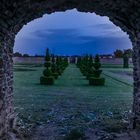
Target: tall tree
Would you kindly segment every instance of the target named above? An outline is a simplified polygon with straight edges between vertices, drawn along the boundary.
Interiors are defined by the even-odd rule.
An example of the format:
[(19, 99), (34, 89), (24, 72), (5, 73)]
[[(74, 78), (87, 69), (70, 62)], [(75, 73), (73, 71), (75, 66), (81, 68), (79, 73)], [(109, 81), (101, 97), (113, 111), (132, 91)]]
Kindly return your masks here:
[(131, 49), (126, 49), (125, 51), (124, 49), (124, 54), (128, 54), (126, 55), (130, 58), (132, 58), (133, 54), (133, 50)]
[(115, 58), (123, 58), (123, 51), (118, 49), (114, 52)]

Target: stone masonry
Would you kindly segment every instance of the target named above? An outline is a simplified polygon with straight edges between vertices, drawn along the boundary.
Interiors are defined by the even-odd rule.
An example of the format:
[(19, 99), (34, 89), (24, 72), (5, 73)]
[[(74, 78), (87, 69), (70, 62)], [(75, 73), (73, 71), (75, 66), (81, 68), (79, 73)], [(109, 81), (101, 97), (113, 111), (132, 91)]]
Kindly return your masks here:
[(0, 140), (3, 135), (8, 135), (9, 132), (12, 131), (14, 119), (13, 102), (13, 63), (12, 58), (14, 42), (15, 36), (22, 27), (26, 24), (32, 20), (40, 17), (44, 14), (50, 14), (56, 11), (63, 11), (75, 8), (79, 11), (84, 12), (94, 12), (99, 15), (104, 16), (108, 16), (113, 23), (121, 28), (125, 32), (128, 34), (132, 43), (134, 52), (133, 56), (134, 72), (134, 84), (133, 97), (134, 97), (132, 118), (131, 125), (133, 129), (140, 130), (140, 0), (0, 0)]

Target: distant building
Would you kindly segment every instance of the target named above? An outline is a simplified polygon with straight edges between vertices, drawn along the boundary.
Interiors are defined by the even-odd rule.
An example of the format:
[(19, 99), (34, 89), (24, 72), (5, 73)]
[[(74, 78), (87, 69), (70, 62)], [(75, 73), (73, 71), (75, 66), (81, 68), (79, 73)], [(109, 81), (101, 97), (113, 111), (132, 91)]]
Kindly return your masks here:
[(104, 55), (100, 55), (98, 56), (102, 59), (111, 59), (115, 57), (111, 54), (106, 54)]

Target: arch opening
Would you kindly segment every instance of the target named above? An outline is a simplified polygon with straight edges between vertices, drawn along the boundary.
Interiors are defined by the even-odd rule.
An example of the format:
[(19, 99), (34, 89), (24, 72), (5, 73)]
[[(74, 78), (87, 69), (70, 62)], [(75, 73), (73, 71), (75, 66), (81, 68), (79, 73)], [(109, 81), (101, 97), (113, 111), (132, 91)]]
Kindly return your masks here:
[(52, 4), (52, 0), (47, 1), (43, 0), (44, 1), (39, 1), (35, 0), (31, 1), (24, 1), (20, 2), (20, 1), (13, 0), (11, 1), (3, 1), (0, 7), (2, 10), (0, 15), (1, 19), (0, 26), (1, 24), (0, 33), (0, 75), (1, 79), (0, 84), (0, 94), (1, 92), (0, 101), (0, 114), (1, 112), (0, 121), (1, 119), (0, 126), (0, 137), (4, 134), (8, 134), (8, 132), (13, 128), (11, 128), (14, 116), (13, 107), (13, 65), (12, 58), (14, 42), (15, 36), (20, 29), (21, 29), (23, 25), (36, 18), (41, 16), (45, 13), (51, 13), (57, 11), (62, 11), (75, 8), (80, 11), (87, 12), (95, 12), (100, 15), (104, 15), (108, 16), (113, 23), (121, 27), (122, 30), (128, 33), (133, 46), (133, 52), (134, 76), (133, 103), (133, 107), (131, 124), (132, 128), (139, 130), (140, 126), (140, 105), (139, 107), (140, 101), (139, 99), (140, 95), (140, 83), (139, 85), (140, 77), (140, 62), (139, 64), (140, 50), (139, 46), (140, 44), (140, 33), (139, 35), (140, 28), (139, 2), (137, 1), (124, 1), (118, 0), (114, 2), (113, 0), (108, 1), (104, 0), (102, 2), (99, 0), (88, 0), (85, 4), (85, 1), (68, 0), (54, 1)]
[[(52, 36), (50, 37), (50, 35), (54, 35), (54, 34), (50, 34), (51, 31), (55, 32), (57, 34), (56, 38), (58, 38), (59, 41), (62, 40), (63, 41), (65, 40), (63, 36), (65, 36), (67, 38), (67, 34), (70, 34), (73, 37), (75, 35), (72, 30), (72, 34), (70, 29), (73, 29), (73, 26), (72, 27), (64, 27), (64, 25), (61, 25), (61, 22), (63, 23), (64, 22), (61, 16), (58, 15), (58, 16), (61, 22), (55, 21), (57, 13), (54, 15), (54, 19), (52, 19), (50, 20), (50, 23), (52, 23), (52, 21), (55, 23), (53, 26), (52, 25), (48, 28), (46, 27), (47, 24), (49, 26), (50, 25), (49, 22), (46, 21), (49, 20), (46, 14), (46, 15), (45, 29), (43, 25), (41, 25), (41, 21), (42, 19), (39, 19), (37, 21), (34, 21), (34, 24), (31, 23), (27, 25), (27, 27), (24, 28), (24, 31), (22, 31), (23, 34), (20, 33), (20, 36), (22, 36), (29, 35), (26, 37), (31, 38), (31, 43), (29, 42), (29, 46), (28, 43), (27, 44), (20, 47), (23, 49), (24, 48), (24, 51), (26, 51), (22, 53), (25, 54), (29, 52), (30, 53), (30, 51), (27, 49), (27, 51), (26, 51), (26, 48), (30, 47), (31, 46), (31, 48), (30, 48), (32, 50), (32, 47), (31, 44), (33, 44), (34, 41), (32, 40), (31, 35), (37, 40), (39, 36), (39, 40), (40, 38), (46, 38), (52, 39), (52, 42), (55, 42), (55, 37), (53, 39)], [(95, 17), (95, 19), (93, 19), (94, 22), (91, 22), (91, 17), (88, 19), (85, 20), (86, 21), (86, 23), (89, 23), (88, 21), (90, 21), (90, 24), (89, 25), (80, 25), (82, 27), (82, 31), (78, 35), (76, 34), (79, 37), (82, 34), (84, 37), (89, 37), (90, 34), (90, 37), (94, 37), (91, 40), (93, 40), (94, 38), (96, 38), (96, 35), (101, 37), (101, 41), (103, 40), (103, 38), (107, 37), (107, 35), (110, 37), (110, 36), (113, 36), (114, 40), (117, 40), (118, 39), (118, 36), (121, 37), (122, 40), (122, 37), (127, 36), (118, 27), (114, 26), (107, 18), (104, 18), (102, 17), (100, 18), (99, 17), (93, 14), (92, 16)], [(85, 53), (95, 55), (96, 53), (102, 54), (102, 52), (96, 52), (97, 50), (94, 48), (95, 50), (91, 50), (94, 47), (94, 42), (92, 42), (92, 45), (90, 44), (91, 48), (84, 49), (84, 52), (80, 52), (80, 53), (76, 52), (76, 54), (73, 54), (74, 53), (68, 50), (69, 54), (63, 52), (62, 54), (59, 53), (61, 52), (62, 50), (65, 50), (65, 46), (69, 47), (69, 46), (67, 46), (69, 44), (69, 42), (62, 47), (61, 51), (58, 51), (60, 48), (61, 45), (64, 45), (60, 43), (60, 45), (58, 44), (59, 42), (55, 43), (54, 47), (50, 42), (49, 46), (48, 46), (53, 54), (55, 52), (56, 55), (76, 55), (78, 53), (78, 55), (86, 54)], [(27, 97), (30, 98), (28, 100), (30, 100), (32, 105), (35, 106), (34, 101), (31, 101), (34, 95), (34, 94), (39, 98), (39, 96), (37, 96), (37, 92), (40, 92), (38, 90), (37, 91), (32, 91), (32, 87), (29, 86), (29, 87), (27, 88), (27, 85), (24, 87), (24, 85), (22, 90), (20, 90), (20, 87), (19, 90), (16, 91), (17, 96), (18, 99), (20, 96), (17, 92), (19, 92), (21, 94), (23, 92), (27, 93), (27, 97), (25, 97), (27, 101)], [(38, 78), (35, 76), (35, 79), (33, 81), (36, 81), (36, 84), (32, 82), (32, 77), (34, 77), (33, 75), (30, 76), (30, 78), (29, 78), (29, 75), (21, 73), (21, 75), (18, 73), (17, 76), (24, 76), (24, 77), (28, 77), (29, 82), (27, 82), (28, 84), (31, 83), (31, 86), (33, 86), (35, 88), (34, 85), (37, 86), (37, 89), (42, 88), (43, 87), (37, 86), (37, 82), (39, 82), (39, 78), (41, 74), (41, 72), (39, 71), (40, 72), (40, 75), (38, 76)], [(118, 109), (118, 112), (120, 112), (119, 108), (122, 108), (122, 106), (118, 107), (116, 105), (114, 105), (113, 109), (109, 110), (108, 109), (103, 112), (101, 114), (103, 113), (104, 115), (103, 116), (106, 116), (104, 119), (107, 119), (107, 117), (109, 117), (109, 114), (111, 115), (113, 113), (114, 114), (112, 111), (116, 109), (116, 113)], [(115, 46), (112, 46), (114, 43), (113, 44), (110, 44), (111, 42), (108, 41), (107, 43), (107, 46), (103, 43), (102, 49), (104, 49), (104, 47), (106, 47), (105, 50), (110, 47), (114, 49), (109, 52), (113, 53), (116, 49), (120, 49), (118, 48), (119, 43), (117, 45), (115, 49)], [(56, 110), (58, 109), (60, 112), (57, 114), (60, 117), (61, 111), (61, 106), (59, 104), (55, 105), (55, 102), (53, 103), (53, 105), (48, 105), (50, 107), (50, 111), (53, 108), (57, 112)], [(32, 112), (37, 112), (38, 115), (38, 111), (37, 108), (35, 110), (33, 110), (33, 107), (29, 108), (34, 111), (26, 111), (26, 109), (28, 110), (28, 106), (25, 110), (24, 112), (29, 112), (31, 118), (30, 119), (36, 116), (35, 113)], [(94, 108), (93, 110), (87, 109), (89, 112), (87, 112), (83, 115), (88, 116), (90, 114), (90, 115), (93, 115), (94, 117), (97, 117), (97, 116), (94, 116), (95, 114), (93, 113), (98, 112), (98, 110)], [(121, 86), (126, 86), (126, 87), (132, 90), (129, 86), (127, 86), (125, 84), (119, 83), (119, 82), (117, 83), (115, 80), (113, 81), (115, 84), (120, 84), (120, 87), (119, 86), (117, 88), (121, 88), (116, 93), (121, 92), (122, 87)], [(106, 106), (106, 108), (109, 108), (107, 106), (111, 106), (111, 104), (108, 104), (108, 101), (106, 101), (106, 103), (102, 103), (102, 105), (99, 105), (99, 110), (102, 110), (103, 109), (103, 106)], [(43, 51), (42, 50), (43, 54), (41, 53), (43, 56), (48, 44), (45, 41), (43, 41), (43, 45), (44, 48)], [(82, 93), (81, 94), (83, 94), (84, 92), (87, 92), (89, 94), (90, 92), (99, 92), (99, 93), (103, 91), (98, 91), (91, 89), (89, 89), (94, 91), (87, 92), (88, 91), (88, 88), (85, 89), (85, 87), (82, 90), (85, 91)], [(19, 81), (21, 84), (20, 86), (22, 87), (22, 82), (24, 84), (24, 81), (23, 78), (19, 78), (19, 79), (16, 77), (17, 82)], [(111, 86), (111, 82), (107, 81), (107, 86), (104, 90), (107, 92), (106, 90)], [(19, 60), (19, 62), (17, 61), (21, 66), (22, 61), (24, 61), (23, 63), (25, 63), (27, 60), (24, 57), (25, 61), (24, 60)], [(69, 14), (66, 14), (67, 12), (65, 13), (66, 15), (65, 15), (69, 19), (70, 17), (67, 16), (70, 14), (71, 15), (73, 11), (68, 11)], [(108, 123), (108, 125), (111, 130), (111, 126), (109, 126), (109, 125), (112, 125), (113, 124), (113, 119), (110, 118), (110, 121), (112, 120), (112, 124), (110, 124)], [(64, 119), (66, 116), (69, 116), (68, 114), (71, 113), (68, 111), (67, 115), (65, 114), (64, 116), (62, 115)], [(71, 25), (69, 22), (71, 21), (75, 21), (73, 20), (73, 15), (72, 15), (72, 19), (69, 21), (66, 22)], [(80, 19), (82, 19), (80, 23), (84, 21), (81, 17), (79, 19), (77, 19), (78, 23)], [(34, 43), (38, 45), (36, 46), (33, 45), (33, 48), (37, 46), (42, 47), (41, 45)], [(99, 49), (100, 47), (99, 44), (98, 45), (96, 44), (97, 49), (101, 50)], [(84, 33), (83, 33), (83, 28), (87, 28), (87, 32), (84, 30)], [(31, 93), (32, 95), (28, 95), (28, 93), (29, 91), (34, 93)], [(49, 94), (45, 96), (52, 96), (49, 93), (46, 92), (46, 94)], [(123, 44), (123, 45), (121, 43), (120, 48), (125, 49), (125, 48), (122, 48), (123, 45), (125, 45)], [(112, 104), (117, 104), (118, 102), (115, 101), (116, 102), (112, 101), (113, 103)], [(37, 25), (31, 30), (31, 26)], [(39, 95), (41, 95), (42, 93), (43, 97), (44, 97), (44, 93), (41, 92)], [(112, 94), (110, 90), (108, 91), (108, 94)], [(74, 111), (77, 105), (75, 105), (75, 108), (74, 107), (72, 107)], [(34, 73), (36, 75), (36, 71), (35, 72), (32, 71), (30, 73)], [(108, 100), (110, 95), (109, 95), (107, 97), (105, 97)], [(41, 121), (44, 121), (43, 117), (39, 117), (39, 118), (42, 118), (42, 120)], [(80, 47), (77, 44), (74, 47)], [(33, 54), (31, 53), (30, 55), (35, 55), (37, 52)], [(129, 108), (125, 113), (129, 111), (130, 108), (126, 105)], [(115, 120), (117, 123), (121, 120)], [(105, 28), (103, 24), (104, 24), (104, 21), (107, 26), (105, 25)], [(86, 85), (87, 83), (81, 83), (81, 84)], [(96, 21), (97, 23), (95, 23), (95, 19), (99, 19)], [(67, 34), (65, 34), (64, 29), (65, 29)], [(87, 47), (85, 46), (82, 47), (82, 49)], [(124, 91), (124, 90), (122, 92), (129, 92), (129, 90), (128, 91)], [(79, 29), (79, 25), (77, 25), (78, 30)], [(95, 26), (95, 28), (93, 29), (91, 27)], [(85, 50), (90, 50), (89, 52), (85, 51)], [(64, 101), (63, 106), (65, 104), (66, 105), (66, 103)], [(78, 18), (78, 15), (75, 16), (76, 18)], [(38, 29), (40, 26), (41, 25), (41, 29)], [(87, 33), (89, 31), (89, 28), (91, 32)], [(70, 38), (71, 41), (73, 38), (71, 39), (70, 36), (68, 36)], [(17, 37), (17, 41), (20, 37)], [(122, 109), (123, 110), (122, 112), (125, 110), (125, 108)], [(131, 99), (130, 98), (128, 100), (131, 100), (132, 99), (132, 96)], [(112, 32), (112, 27), (114, 30)], [(17, 45), (17, 50), (19, 46)], [(67, 87), (67, 85), (62, 85)], [(98, 94), (94, 96), (99, 96)], [(60, 32), (61, 29), (63, 32)], [(62, 91), (59, 91), (63, 93), (63, 90)], [(95, 106), (97, 106), (98, 107), (97, 103)], [(81, 109), (84, 112), (86, 111)], [(59, 26), (57, 27), (57, 23)], [(49, 31), (49, 35), (47, 31)], [(38, 51), (39, 48), (36, 49)], [(55, 94), (55, 93), (51, 93), (51, 94)], [(24, 104), (21, 100), (22, 104)], [(114, 123), (114, 125), (116, 125), (116, 123)], [(26, 87), (28, 90), (25, 89)], [(63, 13), (60, 13), (63, 15)], [(94, 23), (95, 25), (92, 25)], [(54, 27), (57, 29), (54, 29)], [(95, 29), (98, 31), (95, 31)], [(38, 32), (39, 32), (39, 35), (38, 35)], [(126, 37), (127, 39), (126, 40), (129, 38)], [(25, 39), (24, 42), (26, 42)], [(108, 53), (108, 51), (105, 54)], [(28, 62), (31, 63), (31, 61)], [(22, 65), (21, 68), (23, 67), (24, 68)], [(63, 80), (66, 80), (66, 79), (63, 79)], [(61, 80), (60, 80), (60, 83), (61, 83)], [(131, 86), (132, 86), (132, 83), (131, 83)], [(58, 94), (58, 96), (61, 96)], [(102, 98), (102, 95), (100, 97)], [(123, 98), (123, 95), (122, 95), (122, 98)], [(112, 97), (112, 100), (114, 97)], [(99, 100), (97, 101), (99, 103)], [(119, 103), (122, 104), (122, 102)], [(55, 107), (52, 107), (52, 106), (55, 106)], [(49, 117), (46, 117), (46, 118), (49, 118)], [(67, 20), (63, 17), (64, 19)], [(59, 31), (58, 33), (56, 32)], [(107, 31), (109, 32), (108, 34)], [(26, 34), (24, 33), (27, 32)], [(55, 91), (56, 92), (58, 89)], [(32, 113), (34, 114), (33, 116)], [(115, 117), (118, 115), (114, 116)], [(44, 23), (44, 21), (42, 21)], [(25, 28), (27, 28), (26, 30)], [(93, 30), (91, 31), (91, 29)], [(29, 32), (27, 32), (28, 30)], [(91, 33), (93, 31), (93, 33)], [(115, 34), (117, 34), (116, 36)], [(63, 40), (61, 38), (63, 38)], [(78, 42), (80, 42), (79, 40)], [(80, 46), (82, 45), (80, 44)], [(72, 47), (72, 45), (70, 47)], [(57, 49), (57, 47), (59, 48)], [(74, 52), (76, 51), (74, 50)], [(113, 59), (112, 61), (114, 61)], [(21, 79), (20, 81), (19, 79)], [(29, 79), (31, 79), (30, 81)], [(56, 85), (58, 84), (60, 86), (58, 83)], [(76, 82), (75, 84), (77, 84)], [(54, 88), (56, 88), (55, 86)], [(74, 88), (73, 86), (72, 88)], [(41, 112), (39, 114), (41, 114)], [(37, 118), (35, 120), (37, 120)], [(51, 14), (50, 17), (51, 17)], [(75, 23), (72, 23), (75, 24)], [(110, 35), (111, 32), (111, 35)], [(64, 35), (61, 34), (64, 34)], [(85, 41), (85, 38), (84, 38)], [(41, 42), (42, 42), (42, 39)], [(74, 40), (75, 43), (75, 40)], [(18, 50), (21, 51), (21, 50)], [(27, 58), (30, 59), (30, 58)], [(64, 81), (67, 82), (67, 81)], [(76, 92), (76, 89), (75, 89)], [(130, 92), (131, 93), (132, 91)], [(44, 106), (41, 106), (44, 107)], [(57, 122), (54, 122), (57, 123)], [(114, 127), (115, 130), (115, 127)], [(121, 129), (121, 128), (118, 128)], [(74, 12), (75, 13), (75, 11)], [(99, 25), (99, 27), (98, 26)], [(41, 35), (41, 37), (40, 36)], [(111, 39), (112, 40), (112, 38)], [(54, 50), (55, 49), (55, 51)], [(16, 50), (15, 51), (16, 52)], [(92, 52), (93, 51), (93, 53)], [(25, 67), (26, 68), (26, 66)], [(82, 116), (82, 114), (81, 115)], [(113, 129), (113, 127), (112, 128)]]

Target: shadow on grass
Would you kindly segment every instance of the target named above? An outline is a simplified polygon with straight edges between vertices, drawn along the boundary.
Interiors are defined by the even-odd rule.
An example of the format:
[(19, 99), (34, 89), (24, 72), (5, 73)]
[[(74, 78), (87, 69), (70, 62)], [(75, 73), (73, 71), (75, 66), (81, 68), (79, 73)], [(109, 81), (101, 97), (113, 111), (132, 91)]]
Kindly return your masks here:
[(14, 68), (14, 72), (21, 72), (32, 71), (36, 71), (38, 70), (32, 69), (20, 68)]

